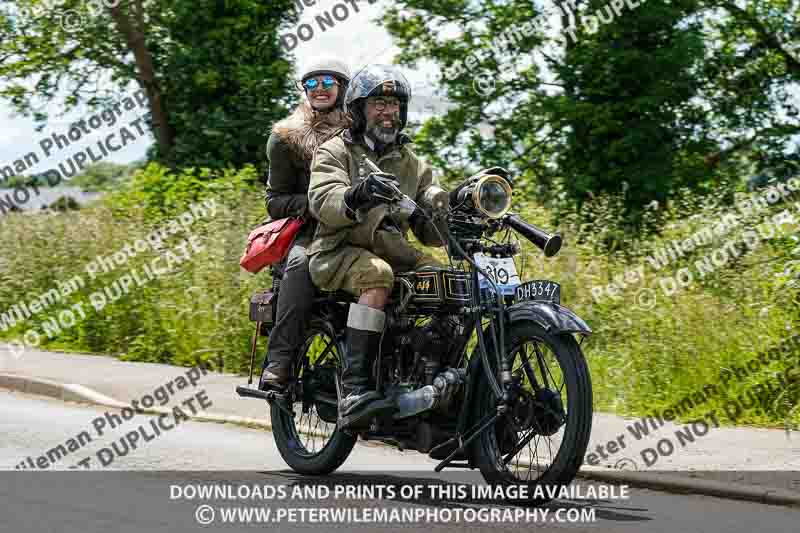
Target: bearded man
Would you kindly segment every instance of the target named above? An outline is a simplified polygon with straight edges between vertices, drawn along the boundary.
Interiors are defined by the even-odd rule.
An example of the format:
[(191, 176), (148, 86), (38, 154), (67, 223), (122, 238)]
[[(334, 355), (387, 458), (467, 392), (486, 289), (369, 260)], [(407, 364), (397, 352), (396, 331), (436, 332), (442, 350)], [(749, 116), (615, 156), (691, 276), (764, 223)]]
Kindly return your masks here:
[[(442, 246), (441, 231), (417, 210), (413, 212), (390, 210), (388, 206), (399, 190), (427, 211), (447, 208), (448, 196), (433, 177), (431, 168), (414, 154), (409, 145), (410, 139), (400, 131), (406, 126), (411, 85), (395, 66), (369, 65), (353, 77), (345, 97), (345, 107), (353, 124), (341, 134), (322, 144), (316, 151), (312, 165), (308, 197), (310, 211), (319, 222), (314, 238), (308, 250), (310, 275), (315, 285), (329, 291), (344, 290), (358, 297), (358, 303), (351, 303), (348, 314), (342, 383), (342, 398), (339, 403), (339, 427), (355, 427), (368, 423), (371, 417), (394, 409), (392, 401), (371, 390), (369, 372), (372, 360), (377, 354), (385, 322), (384, 310), (394, 283), (394, 272), (412, 270), (439, 263), (410, 244), (406, 238), (409, 228), (424, 245)], [(383, 172), (375, 172), (363, 160), (364, 155)]]

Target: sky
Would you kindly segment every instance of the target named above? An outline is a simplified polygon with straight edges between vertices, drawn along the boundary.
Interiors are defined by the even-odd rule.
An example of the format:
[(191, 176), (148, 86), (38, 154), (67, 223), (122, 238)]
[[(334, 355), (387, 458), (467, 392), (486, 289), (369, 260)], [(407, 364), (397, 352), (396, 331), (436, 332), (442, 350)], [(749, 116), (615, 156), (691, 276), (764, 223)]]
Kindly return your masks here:
[[(363, 65), (371, 63), (391, 63), (394, 56), (400, 50), (393, 46), (391, 37), (376, 21), (385, 9), (392, 4), (391, 0), (379, 0), (370, 5), (368, 0), (356, 0), (357, 12), (351, 3), (341, 0), (317, 0), (315, 5), (304, 9), (297, 24), (293, 24), (282, 31), (282, 35), (296, 33), (300, 24), (308, 24), (314, 29), (314, 35), (306, 41), (294, 39), (297, 44), (291, 51), (299, 73), (307, 63), (323, 56), (334, 56), (346, 62), (354, 73)], [(88, 109), (78, 110), (68, 116), (52, 120), (44, 131), (36, 133), (32, 119), (14, 115), (6, 102), (0, 99), (0, 167), (7, 165), (33, 151), (41, 157), (40, 163), (23, 174), (45, 172), (84, 147), (93, 145), (116, 129), (127, 120), (133, 119), (143, 111), (139, 109), (127, 113), (116, 126), (99, 128), (95, 133), (46, 159), (39, 144), (42, 138), (53, 133), (66, 134), (72, 122), (92, 115)], [(447, 103), (436, 97), (434, 88), (440, 74), (437, 67), (428, 63), (422, 63), (415, 69), (402, 69), (412, 84), (414, 96), (410, 110), (411, 120), (419, 120), (434, 111), (440, 113), (448, 107)], [(150, 134), (137, 140), (118, 152), (112, 154), (103, 160), (119, 163), (128, 163), (142, 158), (153, 139)], [(315, 17), (328, 13), (335, 25), (322, 31)], [(551, 9), (548, 17), (550, 26), (555, 27), (558, 13)], [(59, 112), (60, 101), (50, 103), (50, 109)]]
[[(339, 0), (317, 0), (317, 4), (304, 10), (298, 24), (309, 23), (315, 30), (315, 35), (306, 42), (300, 41), (292, 51), (298, 71), (310, 61), (325, 55), (334, 55), (348, 64), (353, 71), (367, 63), (390, 63), (397, 50), (393, 47), (391, 38), (385, 30), (374, 22), (389, 3), (381, 0), (372, 5), (363, 0), (356, 3), (360, 11), (355, 12), (350, 5)], [(127, 120), (135, 119), (144, 110), (138, 109), (127, 113), (115, 126), (99, 128), (93, 134), (46, 158), (39, 143), (44, 137), (54, 134), (66, 134), (74, 121), (91, 116), (92, 112), (86, 109), (76, 111), (65, 117), (51, 120), (45, 130), (36, 133), (33, 119), (14, 115), (10, 106), (0, 99), (0, 167), (10, 164), (33, 151), (40, 157), (40, 163), (22, 174), (38, 173), (46, 171), (86, 146), (91, 146), (117, 129)], [(137, 140), (118, 152), (111, 154), (103, 160), (118, 163), (128, 163), (144, 157), (148, 146), (153, 142), (152, 135), (139, 139), (137, 134)], [(422, 95), (436, 71), (432, 69), (405, 72), (415, 90), (413, 94)], [(343, 4), (348, 9), (347, 14), (339, 7), (335, 13), (341, 20), (333, 27), (321, 32), (314, 17), (330, 10), (338, 4)], [(53, 102), (48, 108), (60, 112), (60, 102)], [(282, 33), (289, 33), (295, 29), (295, 24)], [(418, 105), (424, 105), (425, 97), (418, 101)]]

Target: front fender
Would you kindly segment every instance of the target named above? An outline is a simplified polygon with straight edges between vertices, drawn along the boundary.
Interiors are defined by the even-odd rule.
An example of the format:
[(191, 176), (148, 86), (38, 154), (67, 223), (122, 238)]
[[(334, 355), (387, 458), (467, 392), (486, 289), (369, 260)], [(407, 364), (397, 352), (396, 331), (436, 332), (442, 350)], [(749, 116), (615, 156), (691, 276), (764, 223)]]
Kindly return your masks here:
[(510, 322), (521, 320), (531, 320), (537, 323), (549, 333), (580, 333), (586, 335), (593, 334), (591, 329), (586, 322), (569, 309), (558, 304), (549, 302), (531, 301), (519, 302), (505, 309)]

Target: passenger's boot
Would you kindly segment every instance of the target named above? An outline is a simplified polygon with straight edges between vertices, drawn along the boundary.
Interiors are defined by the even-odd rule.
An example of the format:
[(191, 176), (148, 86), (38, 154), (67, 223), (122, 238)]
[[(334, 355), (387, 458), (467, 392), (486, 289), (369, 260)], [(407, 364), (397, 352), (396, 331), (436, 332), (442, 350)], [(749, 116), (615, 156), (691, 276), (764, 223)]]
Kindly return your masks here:
[(360, 304), (351, 304), (346, 335), (346, 350), (342, 375), (342, 398), (338, 405), (339, 415), (339, 426), (343, 428), (367, 425), (373, 417), (395, 409), (394, 401), (386, 399), (370, 388), (370, 369), (373, 358), (377, 356), (386, 313)]
[(265, 391), (272, 389), (280, 390), (286, 387), (292, 376), (292, 358), (289, 356), (278, 357), (276, 353), (274, 357), (270, 357), (263, 369), (259, 385), (259, 389)]

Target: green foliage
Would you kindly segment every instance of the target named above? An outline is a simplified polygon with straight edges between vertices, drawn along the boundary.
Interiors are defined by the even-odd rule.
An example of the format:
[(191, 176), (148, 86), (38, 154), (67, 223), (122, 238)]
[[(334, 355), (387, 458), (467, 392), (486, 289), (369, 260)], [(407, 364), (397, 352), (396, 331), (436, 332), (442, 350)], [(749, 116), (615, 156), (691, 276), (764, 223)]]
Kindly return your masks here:
[[(564, 233), (574, 236), (566, 245), (571, 254), (577, 248), (578, 259), (574, 264), (576, 294), (567, 296), (566, 304), (591, 324), (596, 331), (586, 348), (592, 371), (597, 408), (630, 415), (649, 415), (674, 406), (678, 400), (710, 383), (719, 385), (723, 369), (746, 366), (748, 361), (797, 333), (795, 327), (800, 321), (800, 275), (797, 266), (800, 223), (796, 222), (775, 227), (775, 235), (767, 239), (773, 215), (790, 207), (786, 201), (748, 216), (716, 200), (713, 194), (705, 199), (683, 188), (669, 204), (661, 207), (664, 230), (659, 237), (626, 242), (626, 249), (592, 256), (590, 251), (598, 247), (596, 226), (579, 224), (579, 216), (562, 219)], [(719, 419), (727, 423), (796, 426), (800, 421), (800, 375), (792, 373), (800, 353), (795, 350), (781, 361), (765, 365), (741, 380), (735, 380), (721, 393), (681, 415), (681, 420), (690, 420), (715, 410)], [(705, 244), (656, 269), (650, 261), (674, 242), (686, 242), (732, 213), (739, 222)], [(767, 411), (747, 408), (739, 418), (732, 420), (724, 408), (755, 385), (768, 383), (780, 392)], [(588, 293), (615, 284), (640, 267), (645, 280), (594, 297)], [(608, 200), (590, 206), (600, 219), (613, 215), (614, 208), (607, 208)], [(711, 272), (702, 273), (697, 265), (715, 257), (722, 262)], [(759, 245), (752, 248), (743, 245), (745, 232), (757, 231)], [(681, 270), (692, 273), (692, 281), (685, 288), (675, 282)], [(785, 389), (775, 376), (786, 370), (793, 376)], [(737, 254), (721, 255), (732, 242)], [(564, 264), (553, 269), (556, 277), (568, 269)]]
[(291, 64), (283, 56), (278, 37), (278, 27), (295, 16), (292, 0), (264, 2), (256, 0), (156, 0), (145, 2), (119, 2), (115, 8), (98, 7), (83, 0), (59, 0), (54, 7), (42, 0), (0, 1), (0, 96), (12, 104), (16, 110), (35, 119), (42, 129), (57, 107), (64, 113), (78, 109), (102, 109), (141, 86), (147, 93), (149, 109), (148, 122), (156, 141), (149, 155), (174, 167), (205, 166), (216, 168), (254, 164), (263, 170), (269, 125), (286, 114), (291, 96)]
[[(694, 186), (703, 179), (702, 168), (681, 169), (682, 162), (691, 167), (697, 150), (708, 150), (693, 139), (693, 132), (702, 127), (702, 114), (695, 109), (692, 100), (698, 93), (702, 81), (695, 75), (704, 50), (701, 28), (696, 24), (678, 25), (693, 6), (691, 2), (665, 2), (649, 0), (646, 4), (603, 26), (592, 36), (578, 32), (578, 43), (567, 48), (564, 62), (554, 66), (569, 98), (558, 98), (552, 104), (553, 120), (569, 125), (558, 154), (558, 169), (562, 175), (565, 193), (580, 207), (592, 194), (625, 192), (621, 207), (622, 228), (633, 234), (642, 229), (645, 206), (654, 201), (663, 203), (679, 186)], [(590, 2), (591, 9), (601, 9), (606, 2)], [(681, 160), (681, 153), (689, 155)]]
[[(207, 181), (215, 183), (197, 194), (186, 194), (180, 185), (166, 191), (154, 190), (136, 196), (127, 191), (106, 196), (102, 202), (79, 211), (52, 215), (7, 215), (0, 226), (0, 236), (10, 252), (0, 259), (0, 307), (3, 313), (21, 298), (25, 302), (78, 276), (84, 281), (82, 288), (19, 326), (0, 333), (4, 338), (19, 338), (31, 327), (41, 333), (42, 347), (116, 354), (124, 359), (190, 365), (203, 361), (215, 368), (236, 372), (245, 370), (251, 329), (247, 314), (247, 299), (257, 289), (272, 285), (267, 272), (254, 276), (241, 270), (238, 262), (248, 231), (263, 218), (264, 210), (260, 188), (250, 186), (255, 171), (251, 166), (238, 172), (231, 170)], [(100, 255), (107, 258), (124, 247), (146, 238), (156, 229), (168, 227), (168, 220), (183, 214), (187, 202), (213, 199), (217, 207), (215, 216), (196, 217), (195, 223), (164, 240), (164, 247), (157, 252), (150, 246), (110, 272), (98, 270), (93, 279), (86, 267)], [(191, 236), (198, 239), (203, 249), (174, 267), (172, 271), (129, 290), (113, 300), (115, 281), (134, 270), (144, 279), (144, 267)], [(82, 303), (83, 315), (72, 328), (65, 328), (51, 339), (43, 333), (45, 325), (56, 319), (61, 311)], [(177, 182), (193, 179), (190, 174), (173, 175), (153, 163), (136, 175), (140, 183), (153, 183), (160, 177)], [(90, 294), (104, 294), (109, 303), (99, 312), (91, 305)], [(163, 259), (159, 268), (166, 268)]]
[[(419, 150), (452, 181), (481, 167), (504, 165), (518, 173), (518, 189), (549, 203), (555, 218), (577, 210), (586, 224), (600, 225), (587, 205), (608, 194), (618, 199), (605, 222), (614, 222), (602, 244), (604, 249), (617, 249), (629, 238), (658, 231), (665, 220), (647, 207), (677, 197), (685, 187), (701, 195), (713, 192), (729, 199), (741, 181), (742, 154), (753, 163), (756, 171), (774, 167), (791, 152), (792, 137), (800, 132), (800, 119), (795, 89), (800, 77), (798, 54), (800, 6), (785, 0), (734, 2), (726, 0), (648, 0), (615, 16), (605, 0), (581, 0), (577, 5), (574, 39), (562, 37), (572, 18), (555, 16), (550, 2), (402, 0), (387, 12), (384, 23), (400, 48), (399, 61), (410, 66), (432, 60), (444, 73), (438, 88), (457, 106), (421, 125), (416, 139)], [(590, 17), (600, 15), (611, 22), (592, 27)], [(478, 92), (481, 82), (496, 85)], [(523, 34), (526, 23), (535, 27)]]
[(19, 187), (30, 187), (31, 185), (40, 186), (40, 182), (44, 182), (46, 185), (46, 179), (41, 179), (37, 176), (30, 176), (16, 175), (4, 180), (1, 187), (11, 189)]
[(265, 148), (271, 124), (286, 116), (292, 93), (292, 66), (280, 50), (277, 28), (293, 14), (293, 1), (287, 0), (264, 2), (257, 0), (238, 0), (232, 1), (203, 0), (170, 3), (169, 13), (162, 18), (169, 40), (158, 45), (163, 48), (161, 84), (170, 113), (170, 125), (176, 133), (174, 148), (165, 160), (176, 166), (205, 166), (214, 168), (255, 164), (263, 171), (266, 159)]
[(80, 206), (74, 198), (70, 196), (61, 196), (51, 204), (50, 204), (49, 208), (58, 211), (62, 211), (79, 210)]
[(141, 208), (149, 221), (160, 221), (175, 215), (188, 208), (189, 204), (210, 197), (217, 198), (221, 201), (235, 201), (243, 191), (254, 191), (258, 176), (256, 169), (249, 165), (238, 171), (230, 167), (223, 170), (213, 170), (206, 168), (186, 168), (177, 172), (156, 163), (150, 163), (144, 168), (134, 173), (130, 180), (106, 197), (104, 201), (108, 207), (124, 216)]
[(99, 162), (88, 167), (80, 174), (70, 179), (68, 185), (78, 187), (87, 192), (96, 192), (111, 191), (117, 188), (124, 182), (130, 179), (135, 171), (143, 166), (143, 162), (126, 165), (122, 165), (110, 162)]

